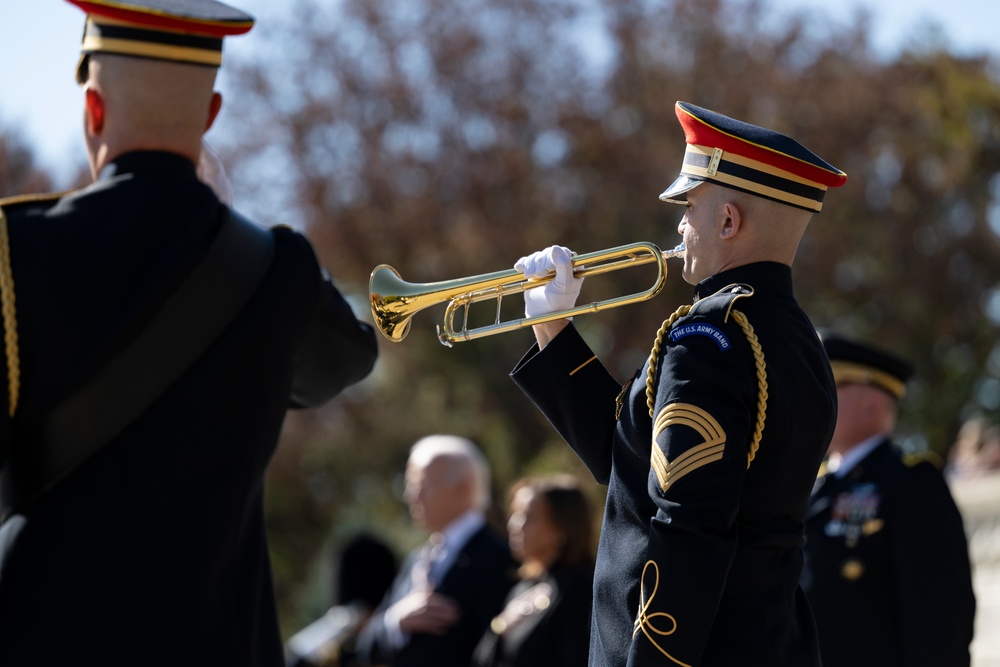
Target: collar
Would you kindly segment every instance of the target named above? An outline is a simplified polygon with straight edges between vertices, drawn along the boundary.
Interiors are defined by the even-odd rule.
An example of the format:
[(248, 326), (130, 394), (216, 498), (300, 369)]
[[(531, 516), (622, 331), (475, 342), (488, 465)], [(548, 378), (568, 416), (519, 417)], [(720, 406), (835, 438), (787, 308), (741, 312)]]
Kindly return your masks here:
[(485, 524), (485, 515), (479, 510), (471, 509), (457, 518), (440, 533), (445, 549), (449, 553), (456, 553), (461, 550), (472, 536), (476, 532)]
[(696, 300), (714, 294), (725, 287), (737, 283), (745, 283), (750, 285), (758, 292), (776, 293), (781, 296), (793, 297), (791, 266), (776, 262), (757, 262), (733, 268), (707, 278), (696, 285), (694, 290)]
[(834, 466), (833, 454), (827, 469), (838, 479), (842, 479), (878, 446), (885, 438), (883, 434), (878, 434), (855, 445), (836, 460), (840, 461)]
[(120, 175), (143, 172), (147, 173), (152, 172), (197, 178), (196, 165), (188, 158), (179, 154), (163, 151), (142, 150), (128, 152), (120, 155), (103, 167), (98, 177), (99, 181), (107, 180)]
[(459, 554), (469, 541), (486, 523), (485, 515), (481, 511), (474, 509), (468, 511), (456, 519), (443, 530), (430, 536), (429, 542), (432, 546), (433, 554), (433, 562), (429, 571), (429, 576), (432, 581), (441, 583), (458, 558)]

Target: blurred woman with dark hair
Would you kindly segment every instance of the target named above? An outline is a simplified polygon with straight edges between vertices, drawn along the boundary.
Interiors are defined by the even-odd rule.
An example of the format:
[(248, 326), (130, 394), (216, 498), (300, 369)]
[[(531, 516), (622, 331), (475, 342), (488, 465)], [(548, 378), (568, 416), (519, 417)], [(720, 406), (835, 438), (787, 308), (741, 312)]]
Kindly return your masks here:
[(567, 475), (525, 478), (513, 485), (510, 494), (508, 532), (511, 551), (520, 562), (520, 580), (508, 596), (504, 609), (494, 620), (476, 649), (472, 663), (475, 667), (574, 667), (585, 666), (588, 660), (593, 575), (593, 517), (590, 503), (575, 478)]

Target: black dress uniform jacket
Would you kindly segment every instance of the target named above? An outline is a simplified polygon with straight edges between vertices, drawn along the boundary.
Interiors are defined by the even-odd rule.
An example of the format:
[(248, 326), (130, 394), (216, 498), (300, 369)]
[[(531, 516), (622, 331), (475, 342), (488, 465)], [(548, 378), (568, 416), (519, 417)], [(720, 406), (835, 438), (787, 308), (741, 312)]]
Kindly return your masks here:
[[(827, 357), (810, 322), (793, 297), (790, 267), (774, 263), (755, 263), (715, 275), (696, 286), (698, 301), (662, 340), (652, 385), (654, 425), (647, 403), (646, 366), (623, 389), (599, 363), (571, 325), (539, 353), (536, 346), (516, 367), (512, 376), (608, 490), (596, 570), (590, 665), (819, 665), (815, 623), (798, 583), (801, 568), (802, 520), (815, 475), (831, 437), (835, 420), (835, 387)], [(762, 375), (766, 373), (766, 422), (749, 466), (753, 437), (761, 413)], [(737, 311), (745, 315), (752, 337), (739, 322)], [(624, 401), (616, 420), (616, 398)]]
[[(274, 229), (275, 251), (268, 272), (243, 310), (206, 352), (135, 421), (68, 477), (0, 527), (0, 663), (6, 667), (25, 665), (281, 665), (283, 659), (272, 589), (262, 507), (263, 477), (288, 406), (317, 406), (369, 373), (377, 354), (373, 330), (356, 320), (346, 302), (322, 273), (307, 239), (289, 229)], [(210, 189), (198, 181), (191, 161), (165, 152), (134, 152), (115, 160), (92, 186), (59, 198), (7, 206), (21, 354), (22, 388), (16, 416), (10, 421), (5, 381), (0, 422), (0, 466), (13, 448), (32, 446), (32, 425), (85, 383), (143, 328), (164, 300), (202, 259), (219, 229), (226, 210)]]
[(384, 618), (386, 610), (412, 590), (413, 569), (418, 559), (419, 550), (411, 553), (383, 601), (362, 630), (357, 641), (358, 662), (367, 665), (390, 665), (394, 667), (468, 667), (474, 648), (493, 618), (501, 609), (506, 595), (513, 584), (514, 563), (505, 540), (488, 526), (482, 526), (466, 543), (434, 591), (452, 599), (460, 609), (459, 620), (442, 635), (413, 634), (400, 649), (394, 648), (387, 633)]
[(967, 543), (960, 514), (939, 469), (928, 459), (904, 460), (888, 439), (883, 441), (841, 479), (829, 474), (819, 479), (806, 516), (806, 564), (802, 583), (816, 615), (824, 667), (874, 667), (961, 666), (970, 664), (969, 646), (973, 636), (975, 605)]
[(503, 624), (488, 630), (476, 649), (472, 663), (473, 667), (583, 667), (588, 662), (590, 624), (592, 603), (593, 566), (588, 564), (569, 567), (557, 567), (543, 576), (520, 581), (511, 591), (501, 614)]

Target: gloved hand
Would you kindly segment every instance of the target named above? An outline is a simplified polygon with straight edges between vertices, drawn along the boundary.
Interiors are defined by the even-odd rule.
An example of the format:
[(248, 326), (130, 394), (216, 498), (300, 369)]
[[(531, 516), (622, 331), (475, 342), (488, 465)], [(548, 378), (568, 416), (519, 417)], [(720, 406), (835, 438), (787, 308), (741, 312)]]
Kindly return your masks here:
[(528, 318), (573, 308), (575, 304), (584, 280), (573, 275), (572, 258), (573, 253), (567, 248), (562, 246), (551, 246), (546, 249), (521, 258), (515, 264), (514, 269), (523, 273), (528, 279), (537, 279), (545, 277), (555, 270), (556, 277), (544, 286), (529, 289), (524, 292), (525, 306), (525, 313)]
[(233, 190), (218, 154), (202, 138), (202, 147), (197, 168), (197, 174), (200, 180), (210, 187), (221, 201), (228, 206), (233, 206)]

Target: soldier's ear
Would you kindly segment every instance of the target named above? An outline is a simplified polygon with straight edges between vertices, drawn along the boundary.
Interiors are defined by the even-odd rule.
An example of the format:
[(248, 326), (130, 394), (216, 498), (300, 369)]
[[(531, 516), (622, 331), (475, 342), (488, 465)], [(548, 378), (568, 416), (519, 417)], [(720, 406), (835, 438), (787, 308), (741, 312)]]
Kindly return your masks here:
[(105, 122), (105, 101), (100, 93), (94, 88), (89, 85), (85, 88), (85, 124), (87, 133), (95, 136), (100, 134), (103, 130)]
[(726, 202), (724, 205), (724, 214), (725, 218), (720, 233), (720, 238), (725, 239), (729, 239), (735, 236), (738, 232), (742, 222), (741, 212), (738, 206), (732, 202)]

